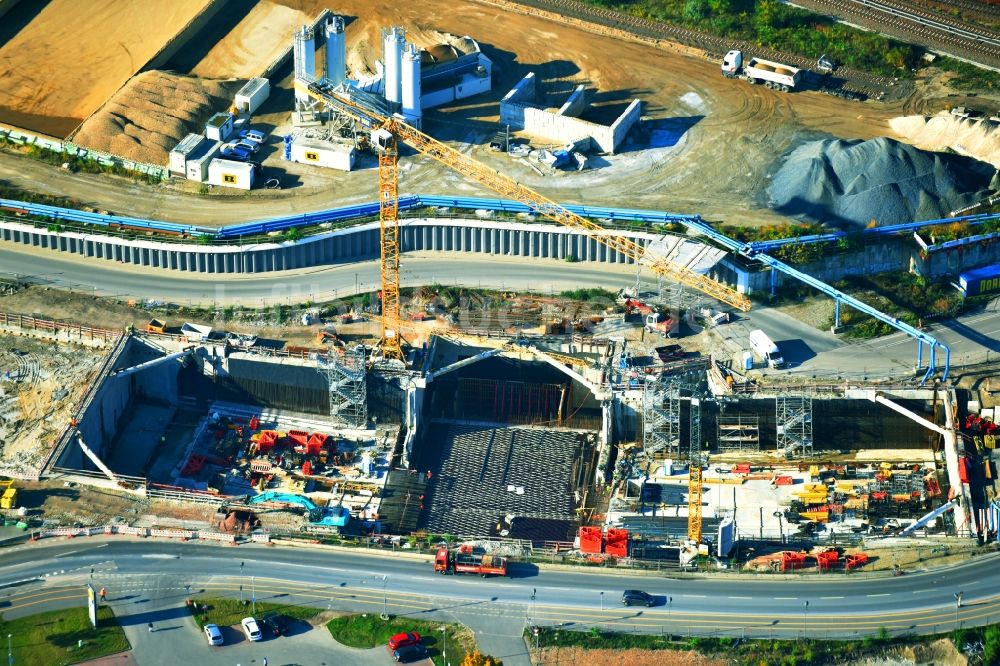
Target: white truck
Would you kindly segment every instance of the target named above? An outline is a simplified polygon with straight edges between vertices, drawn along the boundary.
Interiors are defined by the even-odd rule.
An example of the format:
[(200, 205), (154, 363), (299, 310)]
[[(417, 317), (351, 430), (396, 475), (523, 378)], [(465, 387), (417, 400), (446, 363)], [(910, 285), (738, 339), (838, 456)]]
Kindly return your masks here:
[(801, 81), (801, 70), (792, 66), (754, 57), (744, 64), (744, 56), (741, 50), (731, 50), (724, 57), (721, 69), (723, 76), (730, 78), (741, 78), (752, 84), (762, 83), (768, 88), (787, 92), (796, 87)]
[(784, 360), (778, 347), (762, 330), (757, 329), (750, 332), (748, 338), (750, 346), (755, 355), (759, 357), (762, 361), (772, 368), (780, 368), (784, 366)]

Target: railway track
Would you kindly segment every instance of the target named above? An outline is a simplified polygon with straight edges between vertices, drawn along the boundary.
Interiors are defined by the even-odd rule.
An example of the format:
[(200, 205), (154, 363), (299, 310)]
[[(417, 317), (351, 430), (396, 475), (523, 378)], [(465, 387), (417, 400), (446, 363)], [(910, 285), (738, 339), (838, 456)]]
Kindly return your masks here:
[(923, 7), (894, 0), (794, 0), (794, 4), (813, 10), (831, 14), (872, 29), (877, 29), (891, 35), (960, 57), (966, 58), (990, 67), (1000, 67), (1000, 34), (979, 26), (975, 26)]
[[(731, 49), (739, 49), (750, 55), (787, 63), (809, 71), (815, 64), (815, 60), (792, 54), (767, 48), (737, 39), (728, 39), (691, 30), (671, 24), (643, 19), (619, 12), (583, 3), (576, 0), (514, 0), (514, 4), (550, 12), (563, 17), (584, 21), (627, 32), (647, 39), (671, 41), (704, 50), (708, 57), (721, 61), (722, 55)], [(903, 98), (909, 93), (909, 85), (893, 79), (850, 68), (842, 67), (837, 70), (835, 82), (824, 81), (817, 75), (812, 81), (814, 89), (842, 96), (859, 99), (870, 98), (884, 100)], [(503, 7), (503, 3), (492, 0), (477, 0), (485, 4)]]

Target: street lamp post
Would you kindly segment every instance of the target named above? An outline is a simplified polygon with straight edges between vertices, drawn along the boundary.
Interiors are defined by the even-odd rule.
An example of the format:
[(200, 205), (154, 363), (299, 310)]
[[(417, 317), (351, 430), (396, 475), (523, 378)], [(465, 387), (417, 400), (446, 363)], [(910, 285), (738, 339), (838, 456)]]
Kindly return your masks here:
[(12, 654), (12, 649), (11, 644), (12, 634), (8, 632), (7, 636), (8, 640), (8, 666), (13, 666), (14, 662)]
[(955, 592), (954, 597), (956, 601), (956, 609), (955, 613), (956, 621), (956, 626), (958, 626), (960, 621), (959, 616), (959, 610), (962, 606), (962, 601), (963, 593), (964, 592), (960, 591), (956, 593)]
[(387, 605), (387, 575), (383, 575), (383, 605), (382, 620), (388, 620)]
[(243, 589), (244, 587), (244, 565), (245, 563), (241, 561), (240, 566), (241, 575), (240, 590), (240, 605), (242, 606), (244, 603)]
[(251, 575), (252, 597), (252, 614), (256, 615), (255, 606), (255, 577)]
[(807, 632), (807, 616), (809, 604), (808, 600), (804, 601), (803, 620), (803, 637)]
[(603, 598), (604, 600), (604, 591), (600, 591), (600, 599), (601, 611), (605, 610), (604, 609)]
[(443, 648), (442, 655), (445, 666), (449, 665), (448, 664), (447, 657), (447, 626), (442, 626), (438, 628), (443, 634)]

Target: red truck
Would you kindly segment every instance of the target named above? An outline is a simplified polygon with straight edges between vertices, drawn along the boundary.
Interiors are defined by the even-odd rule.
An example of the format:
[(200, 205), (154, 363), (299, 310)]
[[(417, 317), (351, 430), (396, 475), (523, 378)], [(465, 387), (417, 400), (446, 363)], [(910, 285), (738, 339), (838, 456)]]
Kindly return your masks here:
[(507, 576), (507, 558), (489, 554), (479, 555), (474, 554), (469, 547), (463, 547), (457, 552), (452, 551), (445, 547), (439, 548), (434, 561), (434, 570), (444, 575), (449, 573), (458, 574), (477, 574), (483, 577), (492, 576)]

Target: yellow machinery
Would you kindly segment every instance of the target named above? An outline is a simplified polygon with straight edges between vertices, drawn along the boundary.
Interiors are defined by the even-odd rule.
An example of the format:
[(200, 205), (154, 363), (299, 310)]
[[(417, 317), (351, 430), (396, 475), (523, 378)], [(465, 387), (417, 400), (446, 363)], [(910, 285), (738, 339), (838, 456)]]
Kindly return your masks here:
[(702, 472), (700, 460), (691, 460), (689, 467), (688, 512), (688, 538), (697, 544), (701, 544), (702, 532)]
[(14, 481), (12, 480), (0, 480), (0, 509), (13, 509), (17, 508), (16, 504), (17, 494), (17, 489), (13, 487)]
[(372, 144), (379, 156), (382, 305), (382, 328), (381, 349), (384, 357), (402, 360), (399, 292), (400, 284), (399, 257), (397, 145), (401, 142), (499, 194), (530, 206), (540, 214), (560, 224), (577, 230), (637, 262), (645, 264), (656, 274), (696, 289), (743, 311), (749, 311), (751, 304), (748, 298), (724, 285), (688, 269), (661, 258), (645, 254), (645, 249), (637, 243), (572, 212), (538, 193), (464, 155), (403, 122), (402, 118), (384, 116), (380, 111), (370, 107), (361, 97), (354, 99), (342, 88), (334, 88), (324, 81), (310, 83), (296, 78), (296, 89), (349, 117), (371, 131)]

